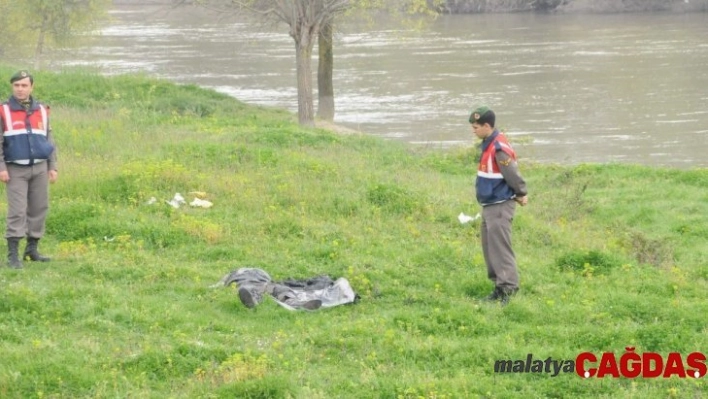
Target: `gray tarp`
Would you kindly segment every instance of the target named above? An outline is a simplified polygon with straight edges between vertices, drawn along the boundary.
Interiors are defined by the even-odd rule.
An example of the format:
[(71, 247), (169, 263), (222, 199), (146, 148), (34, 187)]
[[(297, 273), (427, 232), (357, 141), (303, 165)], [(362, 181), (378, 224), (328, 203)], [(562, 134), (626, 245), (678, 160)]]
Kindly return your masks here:
[(277, 282), (272, 280), (268, 273), (261, 269), (255, 268), (240, 268), (227, 274), (217, 283), (211, 286), (215, 288), (236, 283), (239, 289), (239, 297), (246, 307), (254, 307), (261, 302), (266, 293), (280, 305), (289, 310), (307, 309), (312, 310), (322, 307), (332, 307), (355, 302), (359, 298), (351, 287), (347, 279), (341, 278), (334, 280), (328, 276), (323, 275), (301, 280), (289, 279)]

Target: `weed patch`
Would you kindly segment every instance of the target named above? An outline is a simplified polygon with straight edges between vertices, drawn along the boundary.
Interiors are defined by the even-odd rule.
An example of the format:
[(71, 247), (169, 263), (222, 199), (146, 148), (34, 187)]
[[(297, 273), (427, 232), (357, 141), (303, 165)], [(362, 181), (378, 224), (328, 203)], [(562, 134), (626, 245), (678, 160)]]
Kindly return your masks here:
[(560, 256), (556, 261), (556, 266), (562, 269), (571, 270), (581, 273), (586, 276), (591, 276), (594, 274), (605, 274), (616, 268), (620, 267), (622, 263), (621, 259), (613, 255), (595, 250), (587, 251), (574, 251)]

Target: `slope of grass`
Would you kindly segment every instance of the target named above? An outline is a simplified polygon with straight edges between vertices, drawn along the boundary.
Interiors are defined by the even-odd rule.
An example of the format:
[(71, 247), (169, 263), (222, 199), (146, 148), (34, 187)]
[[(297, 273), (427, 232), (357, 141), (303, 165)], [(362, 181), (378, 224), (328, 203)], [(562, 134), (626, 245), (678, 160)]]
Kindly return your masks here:
[[(337, 135), (324, 130), (300, 128), (287, 112), (249, 106), (225, 95), (139, 76), (102, 77), (78, 72), (37, 74), (35, 96), (52, 105), (53, 125), (60, 152), (60, 179), (51, 189), (51, 210), (41, 247), (54, 261), (28, 264), (23, 271), (0, 269), (0, 398), (320, 398), (701, 397), (706, 388), (705, 379), (582, 379), (573, 373), (494, 374), (495, 360), (536, 358), (573, 359), (582, 352), (623, 354), (626, 347), (662, 353), (706, 351), (705, 297), (708, 266), (705, 245), (708, 216), (708, 170), (659, 169), (621, 164), (564, 166), (521, 163), (531, 191), (530, 205), (516, 210), (514, 237), (523, 289), (506, 309), (478, 301), (490, 291), (475, 225), (460, 225), (456, 215), (477, 213), (473, 190), (474, 151), (466, 149), (430, 153), (370, 137)], [(241, 306), (233, 288), (208, 289), (228, 271), (243, 266), (261, 267), (277, 279), (310, 277), (319, 274), (347, 277), (362, 298), (358, 304), (313, 312), (289, 312), (270, 300), (251, 311)], [(164, 202), (179, 192), (191, 202), (194, 191), (204, 191), (213, 208), (170, 207)], [(0, 77), (13, 71), (0, 67)]]

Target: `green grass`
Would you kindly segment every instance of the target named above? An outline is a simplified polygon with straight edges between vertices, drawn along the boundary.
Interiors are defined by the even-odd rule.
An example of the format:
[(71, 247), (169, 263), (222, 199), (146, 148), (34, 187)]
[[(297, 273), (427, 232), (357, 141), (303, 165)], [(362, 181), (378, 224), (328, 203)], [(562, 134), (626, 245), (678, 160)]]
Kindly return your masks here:
[[(291, 113), (250, 106), (215, 92), (139, 76), (102, 77), (85, 72), (37, 73), (35, 96), (52, 106), (53, 126), (60, 153), (60, 178), (51, 188), (51, 209), (41, 250), (54, 258), (52, 262), (27, 264), (25, 270), (0, 269), (0, 397), (9, 398), (612, 398), (700, 398), (706, 390), (705, 379), (582, 379), (574, 374), (493, 374), (494, 360), (536, 358), (573, 359), (581, 352), (615, 352), (619, 357), (629, 345), (641, 352), (706, 352), (708, 337), (705, 319), (708, 270), (708, 169), (674, 170), (620, 164), (563, 166), (520, 163), (531, 193), (529, 206), (516, 209), (514, 240), (523, 288), (506, 309), (477, 300), (490, 292), (476, 225), (459, 225), (457, 214), (478, 212), (473, 193), (474, 151), (465, 148), (435, 153), (365, 136), (341, 136), (322, 130), (300, 128)], [(243, 266), (261, 267), (277, 279), (310, 277), (319, 274), (347, 277), (362, 298), (359, 304), (313, 312), (290, 312), (269, 301), (252, 310), (242, 307), (233, 288), (208, 289), (228, 271)], [(163, 203), (179, 191), (191, 202), (193, 191), (204, 191), (214, 207), (174, 209)], [(0, 76), (10, 76), (13, 70), (0, 66)], [(153, 195), (162, 202), (145, 205)]]

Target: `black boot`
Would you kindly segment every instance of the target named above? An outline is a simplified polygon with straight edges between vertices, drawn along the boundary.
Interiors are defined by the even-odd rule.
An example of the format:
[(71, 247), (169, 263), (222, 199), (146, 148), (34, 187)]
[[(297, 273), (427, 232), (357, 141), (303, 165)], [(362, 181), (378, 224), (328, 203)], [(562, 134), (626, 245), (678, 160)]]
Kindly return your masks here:
[(483, 299), (486, 301), (496, 301), (500, 299), (501, 299), (501, 295), (500, 288), (496, 287), (495, 288), (488, 296)]
[(505, 306), (510, 302), (511, 298), (518, 290), (518, 288), (501, 288), (499, 289), (500, 293), (500, 298), (501, 306)]
[(43, 256), (38, 252), (38, 246), (39, 238), (28, 237), (27, 245), (25, 249), (23, 259), (27, 260), (28, 259), (32, 261), (48, 262), (51, 258)]
[(8, 267), (16, 269), (22, 269), (23, 265), (19, 257), (18, 253), (19, 243), (22, 238), (16, 237), (7, 237), (8, 249)]
[(243, 305), (249, 308), (253, 308), (257, 306), (262, 300), (262, 294), (255, 289), (248, 287), (240, 287), (238, 290), (238, 294), (239, 298)]

